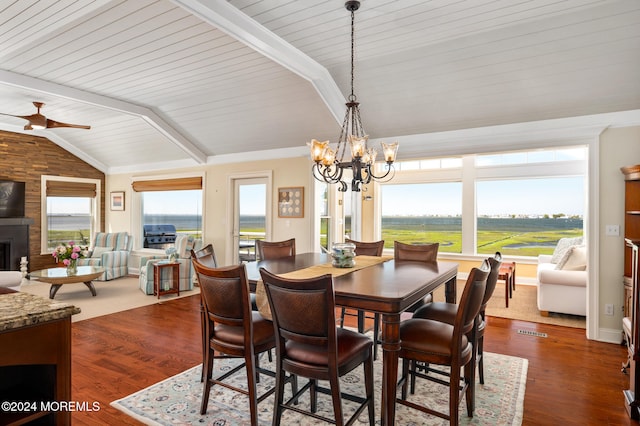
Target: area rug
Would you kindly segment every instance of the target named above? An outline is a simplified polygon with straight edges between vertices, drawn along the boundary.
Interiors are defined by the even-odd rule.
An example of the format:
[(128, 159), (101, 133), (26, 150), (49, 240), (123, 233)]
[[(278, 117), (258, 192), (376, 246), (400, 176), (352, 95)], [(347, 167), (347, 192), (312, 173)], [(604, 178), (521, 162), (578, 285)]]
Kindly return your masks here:
[[(111, 405), (147, 425), (250, 425), (250, 417), (246, 396), (219, 386), (214, 386), (211, 391), (207, 414), (200, 416), (199, 411), (203, 385), (200, 381), (201, 369), (200, 365), (114, 402)], [(477, 425), (520, 425), (522, 421), (524, 396), (528, 364), (526, 359), (485, 352), (485, 384), (476, 386), (476, 410), (473, 418), (467, 417), (464, 398), (460, 405), (460, 424)], [(416, 393), (408, 399), (448, 412), (448, 387), (418, 378)], [(396, 425), (449, 425), (448, 421), (422, 413), (401, 405), (397, 405)], [(359, 395), (364, 395), (362, 367), (358, 367), (355, 371), (341, 378), (341, 390)], [(281, 424), (292, 425), (326, 424), (286, 409)], [(274, 395), (258, 404), (259, 425), (271, 425)], [(378, 425), (380, 415), (381, 361), (375, 361), (376, 414)], [(333, 419), (332, 403), (329, 395), (318, 394), (318, 411)], [(240, 361), (234, 360), (216, 361), (215, 377), (236, 365)], [(274, 379), (261, 374), (258, 390), (259, 396), (274, 386)], [(229, 379), (234, 385), (246, 388), (246, 372), (243, 368)], [(344, 400), (343, 407), (346, 419), (355, 412), (355, 404)], [(365, 411), (354, 424), (368, 424), (368, 417)], [(299, 401), (302, 407), (308, 408), (308, 393)], [(274, 369), (264, 356), (261, 360), (261, 366)], [(288, 384), (285, 389), (289, 396), (291, 388)], [(320, 384), (328, 388), (328, 382)], [(305, 382), (299, 379), (299, 386)]]
[[(138, 277), (122, 277), (108, 281), (93, 281), (97, 296), (92, 296), (88, 288), (83, 283), (66, 284), (62, 286), (56, 294), (54, 301), (71, 304), (81, 309), (80, 313), (72, 316), (72, 323), (99, 316), (106, 315), (156, 303), (164, 303), (178, 297), (174, 294), (164, 295), (159, 299), (152, 295), (147, 295), (140, 290)], [(20, 291), (38, 295), (49, 299), (50, 284), (40, 282), (32, 279), (28, 284), (22, 284)], [(192, 291), (181, 291), (179, 297), (183, 297), (199, 294), (199, 288), (195, 287)]]
[[(546, 324), (586, 329), (586, 317), (564, 314), (552, 313), (547, 317), (543, 317), (537, 307), (537, 287), (533, 285), (519, 284), (509, 300), (509, 307), (505, 307), (505, 291), (503, 281), (500, 280), (487, 306), (486, 312), (488, 316), (504, 318)], [(440, 287), (434, 293), (434, 300), (439, 301), (444, 301), (444, 287)], [(457, 294), (459, 298), (463, 292), (465, 280), (458, 280)]]

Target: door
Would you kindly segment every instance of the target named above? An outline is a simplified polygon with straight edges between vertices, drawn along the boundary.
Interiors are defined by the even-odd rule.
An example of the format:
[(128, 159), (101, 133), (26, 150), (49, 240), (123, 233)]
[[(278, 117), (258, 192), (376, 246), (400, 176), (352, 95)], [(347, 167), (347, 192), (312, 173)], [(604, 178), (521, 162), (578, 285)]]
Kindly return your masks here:
[(269, 198), (269, 177), (264, 177), (233, 178), (234, 198), (234, 205), (232, 235), (232, 254), (233, 264), (255, 260), (255, 241), (259, 239), (266, 239), (270, 232), (270, 211), (268, 202)]

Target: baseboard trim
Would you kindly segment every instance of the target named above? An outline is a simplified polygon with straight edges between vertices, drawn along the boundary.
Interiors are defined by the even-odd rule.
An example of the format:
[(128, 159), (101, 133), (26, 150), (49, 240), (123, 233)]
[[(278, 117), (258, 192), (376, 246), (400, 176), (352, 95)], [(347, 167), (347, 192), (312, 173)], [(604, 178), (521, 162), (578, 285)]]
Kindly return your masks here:
[(598, 335), (595, 340), (608, 343), (621, 344), (623, 340), (623, 333), (622, 329), (617, 329), (599, 328), (598, 331)]

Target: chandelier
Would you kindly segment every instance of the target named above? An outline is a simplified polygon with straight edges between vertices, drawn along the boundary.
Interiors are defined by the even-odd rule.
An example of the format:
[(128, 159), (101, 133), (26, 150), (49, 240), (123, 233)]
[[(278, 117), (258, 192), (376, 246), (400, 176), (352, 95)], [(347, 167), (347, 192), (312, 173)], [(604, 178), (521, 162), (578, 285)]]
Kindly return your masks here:
[[(348, 191), (348, 185), (343, 179), (343, 174), (346, 169), (352, 169), (351, 191), (360, 192), (362, 187), (374, 180), (382, 181), (389, 180), (393, 177), (392, 171), (398, 147), (398, 142), (389, 143), (381, 142), (386, 170), (380, 175), (375, 175), (374, 170), (377, 153), (375, 149), (367, 146), (368, 137), (365, 133), (360, 117), (359, 104), (354, 93), (354, 41), (355, 37), (354, 24), (354, 12), (360, 8), (360, 1), (347, 1), (344, 6), (351, 14), (351, 93), (348, 98), (347, 107), (336, 149), (331, 148), (328, 141), (321, 142), (315, 139), (308, 143), (314, 163), (312, 170), (314, 178), (322, 182), (339, 185), (338, 191), (344, 192)], [(351, 160), (345, 162), (344, 158), (347, 144), (350, 148)]]

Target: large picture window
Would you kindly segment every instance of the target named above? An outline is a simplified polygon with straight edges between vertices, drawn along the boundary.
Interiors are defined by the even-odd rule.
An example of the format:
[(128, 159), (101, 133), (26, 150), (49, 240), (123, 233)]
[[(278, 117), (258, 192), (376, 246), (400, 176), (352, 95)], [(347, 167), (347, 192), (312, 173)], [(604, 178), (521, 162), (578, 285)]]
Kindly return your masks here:
[[(170, 225), (176, 232), (191, 235), (195, 238), (202, 238), (203, 225), (202, 206), (203, 200), (201, 176), (164, 179), (139, 180), (132, 183), (132, 189), (140, 195), (142, 229), (146, 225)], [(143, 248), (160, 248), (157, 244), (147, 246), (147, 240), (143, 238)]]
[(100, 204), (97, 197), (100, 192), (100, 180), (51, 176), (42, 176), (42, 205), (46, 207), (46, 214), (41, 222), (42, 230), (41, 244), (43, 253), (51, 253), (58, 245), (72, 241), (85, 246), (90, 246), (92, 235), (97, 231), (97, 227), (100, 220)]
[(531, 257), (552, 253), (560, 238), (583, 236), (587, 180), (586, 172), (587, 150), (586, 146), (557, 147), (529, 151), (501, 152), (477, 155), (473, 154), (452, 158), (413, 160), (399, 163), (393, 181), (380, 185), (379, 217), (380, 237), (385, 240), (385, 248), (392, 248), (394, 240), (410, 243), (421, 242), (440, 242), (440, 252), (470, 255), (490, 255), (499, 250), (503, 255)]
[(583, 222), (585, 197), (584, 177), (561, 177), (553, 178), (481, 181), (476, 184), (477, 208), (477, 253), (490, 254), (500, 251), (503, 255), (534, 256), (541, 254), (552, 254), (559, 239), (563, 237), (578, 237), (583, 235)]
[(458, 253), (462, 253), (462, 186), (460, 182), (448, 182), (444, 183), (425, 183), (382, 185), (382, 207), (381, 226), (382, 238), (385, 242), (385, 248), (393, 248), (393, 241), (399, 241), (405, 243), (440, 243), (439, 251)]

